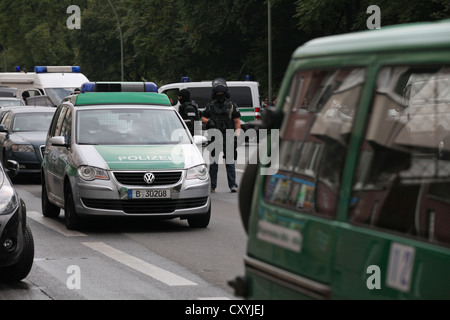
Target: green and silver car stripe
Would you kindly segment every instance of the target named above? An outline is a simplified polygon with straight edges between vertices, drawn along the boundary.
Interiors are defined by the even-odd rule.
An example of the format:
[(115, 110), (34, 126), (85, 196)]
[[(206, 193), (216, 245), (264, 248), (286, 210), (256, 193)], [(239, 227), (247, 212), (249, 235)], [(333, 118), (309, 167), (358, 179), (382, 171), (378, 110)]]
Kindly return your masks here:
[(183, 149), (173, 145), (167, 146), (95, 146), (96, 151), (100, 154), (111, 170), (179, 170), (185, 168), (184, 154)]

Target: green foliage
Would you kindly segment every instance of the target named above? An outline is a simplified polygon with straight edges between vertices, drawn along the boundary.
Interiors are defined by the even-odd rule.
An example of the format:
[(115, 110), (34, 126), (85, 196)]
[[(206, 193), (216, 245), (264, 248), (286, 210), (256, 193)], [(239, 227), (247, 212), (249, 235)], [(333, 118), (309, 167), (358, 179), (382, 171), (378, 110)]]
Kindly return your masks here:
[[(122, 33), (124, 66), (124, 79), (130, 81), (155, 81), (158, 85), (179, 81), (182, 76), (189, 76), (194, 80), (210, 80), (219, 76), (229, 80), (243, 80), (247, 74), (260, 83), (262, 97), (267, 96), (268, 76), (268, 0), (223, 0), (219, 1), (167, 0), (51, 0), (29, 1), (0, 0), (0, 71), (12, 71), (16, 65), (32, 70), (35, 65), (80, 65), (88, 78), (94, 81), (117, 81), (121, 79), (121, 42), (119, 29)], [(381, 8), (381, 27), (399, 23), (442, 19), (450, 17), (450, 2), (446, 0), (425, 1), (421, 0), (378, 0), (374, 2), (367, 0), (269, 0), (271, 4), (272, 22), (272, 37), (273, 93), (277, 92), (291, 55), (296, 48), (312, 38), (366, 29), (367, 7), (374, 4)], [(69, 30), (65, 23), (70, 16), (66, 10), (71, 4), (81, 7), (81, 30)], [(120, 19), (118, 24), (111, 3)]]

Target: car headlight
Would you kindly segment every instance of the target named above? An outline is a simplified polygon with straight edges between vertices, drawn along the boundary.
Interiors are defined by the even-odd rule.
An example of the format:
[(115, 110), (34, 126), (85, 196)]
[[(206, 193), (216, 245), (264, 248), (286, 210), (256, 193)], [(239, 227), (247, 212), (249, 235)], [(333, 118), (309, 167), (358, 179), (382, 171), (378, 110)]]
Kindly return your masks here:
[(12, 151), (15, 152), (32, 153), (34, 153), (34, 147), (30, 144), (16, 144), (12, 146)]
[(12, 213), (18, 207), (19, 203), (18, 199), (12, 187), (8, 185), (4, 185), (0, 190), (0, 215), (4, 215)]
[(189, 180), (195, 179), (206, 180), (208, 176), (208, 170), (206, 165), (201, 165), (190, 169), (187, 171), (187, 175), (186, 179)]
[(84, 180), (88, 181), (92, 181), (97, 179), (100, 180), (109, 180), (109, 177), (107, 171), (99, 168), (88, 166), (82, 166), (78, 169), (78, 173), (80, 177)]

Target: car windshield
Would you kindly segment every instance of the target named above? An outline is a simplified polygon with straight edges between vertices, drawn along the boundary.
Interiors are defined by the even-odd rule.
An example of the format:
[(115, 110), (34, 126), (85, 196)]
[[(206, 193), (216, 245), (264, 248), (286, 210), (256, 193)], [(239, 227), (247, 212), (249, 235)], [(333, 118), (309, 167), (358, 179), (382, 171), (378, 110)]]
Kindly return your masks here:
[(18, 99), (0, 99), (0, 106), (23, 106), (25, 105), (22, 100)]
[(32, 113), (22, 113), (14, 115), (13, 126), (13, 132), (39, 131), (48, 131), (54, 112), (34, 112)]
[(78, 111), (77, 122), (77, 144), (104, 145), (142, 145), (192, 143), (181, 120), (178, 116), (175, 110), (152, 109), (134, 108), (130, 106), (127, 108), (122, 108), (87, 110), (82, 110)]
[(52, 101), (54, 105), (59, 105), (62, 101), (62, 100), (68, 96), (73, 92), (75, 88), (46, 88), (45, 91), (46, 91), (46, 95), (48, 95)]

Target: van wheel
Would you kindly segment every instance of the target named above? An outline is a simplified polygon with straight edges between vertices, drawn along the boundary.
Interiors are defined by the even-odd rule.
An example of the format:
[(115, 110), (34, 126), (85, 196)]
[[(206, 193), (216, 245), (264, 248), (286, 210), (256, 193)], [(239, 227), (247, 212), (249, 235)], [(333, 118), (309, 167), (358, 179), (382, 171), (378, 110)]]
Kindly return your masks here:
[(80, 219), (78, 216), (76, 212), (75, 205), (72, 192), (70, 187), (66, 185), (65, 189), (64, 202), (65, 202), (64, 209), (65, 214), (64, 217), (66, 228), (70, 230), (74, 230), (78, 228), (80, 223)]
[(258, 165), (249, 163), (246, 168), (241, 180), (241, 184), (239, 190), (239, 206), (241, 219), (245, 230), (248, 234), (248, 228), (249, 222), (255, 184), (258, 172)]
[(194, 217), (192, 218), (188, 218), (188, 223), (191, 228), (205, 228), (209, 225), (211, 214), (211, 204), (206, 214), (199, 216)]
[(20, 281), (27, 277), (32, 268), (34, 257), (34, 241), (31, 230), (27, 225), (24, 231), (24, 245), (23, 250), (21, 254), (17, 263), (11, 266), (4, 268), (0, 268), (0, 276), (2, 281), (9, 282), (13, 282)]
[(51, 218), (55, 218), (59, 216), (60, 214), (60, 208), (52, 203), (50, 201), (47, 194), (45, 181), (43, 177), (42, 180), (42, 185), (41, 200), (42, 212), (45, 217)]

